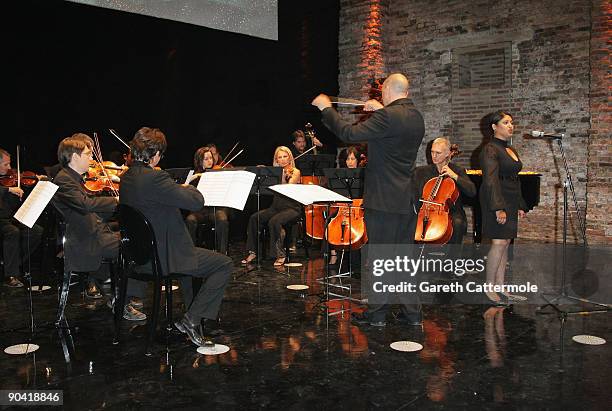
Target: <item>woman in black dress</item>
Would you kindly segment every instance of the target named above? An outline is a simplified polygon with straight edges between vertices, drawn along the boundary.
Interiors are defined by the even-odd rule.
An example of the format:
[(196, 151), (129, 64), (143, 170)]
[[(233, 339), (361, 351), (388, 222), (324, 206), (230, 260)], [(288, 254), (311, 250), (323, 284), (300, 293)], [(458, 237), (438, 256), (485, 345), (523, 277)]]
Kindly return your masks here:
[[(522, 164), (515, 149), (508, 144), (513, 132), (513, 120), (511, 115), (503, 111), (498, 111), (486, 115), (487, 130), (491, 135), (491, 141), (486, 144), (480, 154), (480, 160), (483, 180), (479, 195), (482, 212), (482, 236), (491, 239), (492, 245), (487, 257), (486, 272), (487, 282), (491, 284), (503, 285), (508, 254), (508, 250), (511, 240), (517, 236), (518, 217), (523, 217), (527, 209), (521, 193), (521, 189), (518, 174), (522, 168)], [(487, 297), (495, 304), (507, 304), (507, 293), (501, 296), (494, 292), (487, 292)]]

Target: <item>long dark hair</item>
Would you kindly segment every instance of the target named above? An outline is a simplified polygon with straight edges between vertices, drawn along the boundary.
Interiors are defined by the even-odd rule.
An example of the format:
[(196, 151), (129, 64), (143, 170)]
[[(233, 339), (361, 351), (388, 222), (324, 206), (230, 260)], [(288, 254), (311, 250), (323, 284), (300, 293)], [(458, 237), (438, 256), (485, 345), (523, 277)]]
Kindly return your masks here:
[(501, 110), (496, 111), (486, 115), (484, 123), (485, 127), (484, 131), (486, 132), (485, 136), (493, 139), (494, 133), (491, 125), (496, 125), (506, 116), (514, 117), (508, 112)]
[[(204, 146), (196, 150), (193, 161), (194, 163), (194, 172), (196, 173), (200, 173), (204, 171), (203, 164), (204, 158), (206, 153), (211, 151), (209, 146)], [(214, 165), (214, 155), (213, 157), (213, 167)], [(212, 157), (212, 152), (211, 155)]]

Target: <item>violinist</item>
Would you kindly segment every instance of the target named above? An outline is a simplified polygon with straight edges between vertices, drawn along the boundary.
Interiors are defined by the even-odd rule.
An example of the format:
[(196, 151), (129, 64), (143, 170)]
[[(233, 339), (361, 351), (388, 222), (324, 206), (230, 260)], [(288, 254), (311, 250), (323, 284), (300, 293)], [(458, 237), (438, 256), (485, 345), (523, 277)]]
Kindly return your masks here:
[[(185, 220), (189, 233), (194, 243), (197, 244), (197, 229), (199, 223), (206, 222), (213, 223), (215, 227), (215, 237), (219, 253), (227, 255), (229, 235), (229, 219), (230, 209), (223, 207), (203, 207), (201, 210), (190, 212), (187, 216)], [(213, 168), (214, 164), (214, 158), (210, 146), (205, 146), (198, 149), (194, 155), (194, 173), (191, 185), (197, 186), (202, 173)]]
[(209, 143), (204, 146), (204, 147), (208, 149), (212, 155), (213, 159), (213, 164), (211, 168), (219, 168), (215, 166), (221, 166), (222, 160), (221, 156), (215, 143)]
[[(29, 249), (30, 255), (35, 251), (40, 243), (43, 228), (35, 223), (30, 230), (12, 217), (20, 206), (24, 193), (23, 189), (16, 186), (12, 186), (12, 181), (10, 186), (0, 185), (0, 239), (2, 240), (4, 264), (4, 277), (3, 282), (6, 286), (13, 287), (23, 287), (23, 283), (19, 280), (20, 265), (27, 256), (27, 254), (22, 256), (22, 248), (29, 242)], [(11, 157), (8, 151), (0, 148), (0, 176), (4, 176), (8, 175), (11, 168)]]
[[(246, 245), (249, 255), (242, 261), (242, 265), (250, 263), (256, 259), (258, 224), (259, 220), (260, 229), (267, 225), (269, 229), (270, 239), (270, 252), (276, 259), (273, 266), (282, 266), (286, 260), (285, 250), (283, 246), (285, 231), (282, 227), (286, 224), (296, 220), (302, 213), (302, 207), (298, 202), (278, 194), (274, 194), (272, 205), (268, 208), (254, 213), (249, 220), (247, 230), (247, 240)], [(279, 167), (283, 167), (282, 180), (282, 184), (299, 184), (301, 176), (300, 170), (296, 168), (293, 156), (290, 149), (284, 146), (278, 146), (274, 152), (273, 166)]]
[[(94, 299), (103, 298), (96, 280), (103, 281), (108, 278), (108, 272), (103, 269), (102, 258), (116, 260), (118, 256), (120, 237), (119, 232), (115, 231), (100, 217), (99, 213), (113, 213), (117, 208), (118, 197), (104, 197), (91, 195), (84, 186), (83, 176), (88, 170), (93, 154), (93, 140), (87, 135), (80, 132), (62, 140), (59, 145), (57, 155), (62, 168), (52, 181), (59, 187), (52, 201), (63, 217), (66, 224), (66, 241), (64, 245), (65, 270), (70, 271), (92, 272), (86, 291), (87, 296)], [(131, 279), (128, 283), (128, 302), (125, 306), (123, 318), (134, 321), (146, 319), (146, 315), (140, 311), (142, 307), (143, 283)]]
[[(426, 183), (431, 179), (443, 175), (453, 179), (462, 196), (473, 197), (477, 194), (475, 185), (468, 176), (465, 169), (451, 162), (451, 144), (448, 138), (444, 137), (439, 137), (434, 140), (431, 146), (431, 151), (432, 164), (422, 166), (415, 168), (414, 177), (417, 198), (415, 203), (418, 209), (422, 204), (419, 199)], [(462, 244), (463, 238), (467, 229), (467, 221), (466, 216), (460, 196), (451, 207), (449, 211), (452, 219), (453, 234), (447, 244)]]
[(176, 184), (167, 172), (155, 169), (167, 147), (166, 138), (163, 132), (157, 128), (141, 127), (130, 142), (130, 149), (133, 159), (133, 163), (123, 176), (120, 188), (121, 203), (139, 210), (149, 221), (155, 234), (160, 266), (163, 274), (180, 273), (203, 279), (203, 283), (197, 294), (193, 295), (192, 278), (182, 277), (181, 282), (184, 299), (187, 310), (181, 319), (173, 323), (177, 329), (188, 336), (195, 345), (203, 345), (203, 333), (211, 333), (216, 325), (219, 310), (225, 289), (229, 281), (233, 266), (232, 261), (229, 257), (206, 249), (195, 247), (183, 220), (181, 209), (196, 211), (201, 209), (204, 202), (202, 194), (194, 187), (187, 184)]

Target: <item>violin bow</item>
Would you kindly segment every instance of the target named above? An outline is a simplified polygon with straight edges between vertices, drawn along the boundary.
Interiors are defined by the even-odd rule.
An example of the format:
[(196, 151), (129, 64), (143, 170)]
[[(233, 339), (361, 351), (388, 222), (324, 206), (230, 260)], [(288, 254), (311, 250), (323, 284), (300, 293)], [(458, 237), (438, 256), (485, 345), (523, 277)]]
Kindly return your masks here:
[(233, 156), (230, 160), (226, 162), (224, 160), (224, 165), (220, 168), (222, 169), (237, 157), (245, 150), (243, 149), (240, 150), (240, 151)]
[(96, 132), (93, 133), (94, 146), (95, 146), (92, 150), (93, 154), (101, 169), (104, 176), (109, 183), (109, 187), (115, 197), (118, 197), (119, 195), (118, 191), (114, 188), (112, 184), (112, 180), (103, 164), (103, 160), (101, 148), (98, 137)]
[(316, 148), (317, 147), (313, 145), (312, 147), (311, 147), (307, 150), (295, 157), (294, 160), (295, 160), (306, 154)]
[(17, 162), (17, 187), (20, 188), (21, 188), (20, 168), (20, 146), (18, 145), (16, 146)]
[(108, 128), (109, 132), (127, 148), (129, 149), (130, 148), (128, 144), (116, 133), (114, 129), (112, 129)]
[(346, 98), (331, 96), (329, 97), (330, 99), (332, 104), (336, 104), (340, 106), (364, 106), (365, 102), (355, 99), (350, 98)]
[[(221, 163), (225, 164), (226, 162), (225, 160), (229, 157), (234, 150), (235, 150), (239, 143), (239, 141), (238, 140), (232, 148), (221, 161)], [(230, 161), (227, 162), (231, 162), (231, 159)], [(223, 165), (222, 167), (224, 167)], [(233, 158), (232, 159), (233, 161)]]

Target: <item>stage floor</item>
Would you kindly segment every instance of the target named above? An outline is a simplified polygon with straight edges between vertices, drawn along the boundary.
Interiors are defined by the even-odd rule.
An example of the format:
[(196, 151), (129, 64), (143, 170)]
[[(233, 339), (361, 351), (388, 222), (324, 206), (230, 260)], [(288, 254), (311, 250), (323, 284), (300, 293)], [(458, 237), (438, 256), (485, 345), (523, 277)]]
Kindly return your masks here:
[[(610, 313), (568, 316), (562, 331), (559, 316), (536, 314), (537, 305), (518, 305), (508, 308), (473, 305), (425, 305), (423, 327), (403, 326), (391, 320), (385, 328), (352, 325), (348, 313), (327, 317), (322, 288), (316, 279), (324, 274), (320, 257), (309, 261), (299, 254), (296, 258), (304, 266), (277, 270), (266, 260), (262, 269), (246, 272), (239, 264), (242, 247), (236, 247), (231, 254), (238, 264), (221, 309), (223, 334), (213, 341), (230, 346), (230, 352), (217, 356), (203, 356), (180, 333), (167, 336), (162, 326), (152, 358), (144, 356), (146, 324), (123, 321), (121, 345), (112, 345), (114, 329), (110, 310), (103, 301), (80, 306), (82, 299), (77, 289), (72, 289), (66, 314), (72, 331), (59, 332), (52, 325), (58, 304), (55, 289), (33, 295), (34, 321), (38, 326), (32, 342), (41, 347), (35, 354), (14, 357), (0, 352), (0, 389), (63, 390), (66, 409), (290, 409), (608, 409), (612, 399), (612, 359)], [(28, 341), (30, 318), (25, 290), (0, 287), (0, 337), (3, 347)], [(425, 346), (419, 352), (399, 352), (389, 348), (392, 341), (413, 340)], [(581, 345), (571, 340), (575, 334), (593, 334), (610, 341), (600, 346)], [(180, 317), (182, 300), (176, 291), (174, 318)], [(285, 287), (292, 284), (310, 285), (307, 291), (291, 291)], [(359, 280), (343, 281), (353, 285), (353, 297), (357, 299)], [(151, 305), (147, 299), (144, 312)]]

